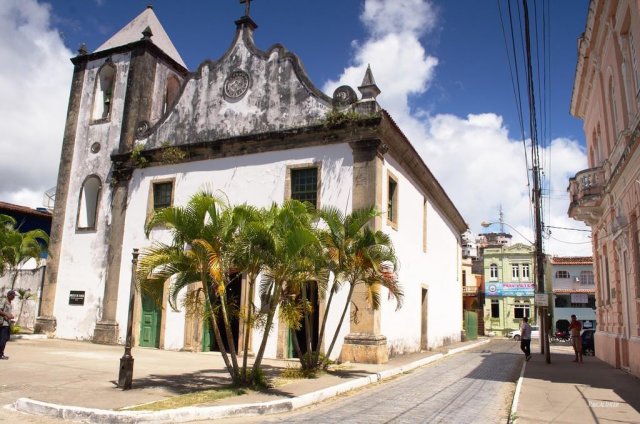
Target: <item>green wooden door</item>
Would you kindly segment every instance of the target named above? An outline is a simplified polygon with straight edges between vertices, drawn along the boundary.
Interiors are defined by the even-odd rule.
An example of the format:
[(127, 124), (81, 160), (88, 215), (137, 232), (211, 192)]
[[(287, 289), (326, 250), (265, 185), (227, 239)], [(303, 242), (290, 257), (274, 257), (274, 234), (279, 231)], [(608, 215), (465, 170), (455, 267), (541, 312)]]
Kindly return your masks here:
[(477, 312), (466, 310), (464, 312), (464, 328), (466, 332), (466, 340), (473, 340), (477, 339), (478, 331), (478, 317)]
[(203, 322), (202, 345), (202, 352), (206, 352), (213, 351), (215, 347), (213, 342), (215, 341), (215, 337), (207, 319), (206, 318)]
[(161, 315), (161, 309), (152, 298), (144, 294), (142, 296), (142, 312), (140, 328), (139, 346), (146, 347), (159, 347)]

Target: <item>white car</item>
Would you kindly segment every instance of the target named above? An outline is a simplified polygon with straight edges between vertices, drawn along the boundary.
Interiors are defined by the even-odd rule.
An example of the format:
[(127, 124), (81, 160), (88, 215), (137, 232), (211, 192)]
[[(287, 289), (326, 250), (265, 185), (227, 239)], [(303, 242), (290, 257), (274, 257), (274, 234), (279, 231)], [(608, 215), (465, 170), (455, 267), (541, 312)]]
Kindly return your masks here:
[[(516, 341), (520, 341), (521, 336), (520, 335), (520, 330), (512, 330), (508, 335), (509, 338), (514, 340)], [(539, 326), (531, 326), (531, 337), (532, 339), (541, 337), (540, 336), (539, 331)]]

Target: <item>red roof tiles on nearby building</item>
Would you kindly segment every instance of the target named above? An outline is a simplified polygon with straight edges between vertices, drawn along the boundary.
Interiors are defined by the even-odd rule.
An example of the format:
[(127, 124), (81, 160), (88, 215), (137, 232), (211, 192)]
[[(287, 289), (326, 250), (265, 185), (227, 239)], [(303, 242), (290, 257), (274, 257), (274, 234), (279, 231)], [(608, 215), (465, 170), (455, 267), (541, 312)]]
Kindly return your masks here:
[(558, 265), (579, 265), (586, 264), (584, 265), (593, 264), (593, 256), (568, 257), (564, 257), (552, 256), (550, 260), (552, 264)]
[(39, 210), (33, 209), (29, 207), (18, 205), (13, 204), (0, 201), (0, 214), (3, 211), (9, 211), (18, 212), (26, 214), (35, 216), (50, 217), (52, 216), (51, 212), (44, 210)]

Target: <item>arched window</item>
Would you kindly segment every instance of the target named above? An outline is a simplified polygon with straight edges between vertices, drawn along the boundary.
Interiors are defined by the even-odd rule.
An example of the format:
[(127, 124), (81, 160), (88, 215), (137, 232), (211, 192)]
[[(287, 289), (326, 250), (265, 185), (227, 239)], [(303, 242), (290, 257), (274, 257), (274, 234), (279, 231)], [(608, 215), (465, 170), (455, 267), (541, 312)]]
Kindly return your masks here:
[(566, 279), (570, 278), (570, 275), (568, 271), (564, 270), (558, 270), (560, 271), (556, 271), (555, 276), (556, 278), (561, 279)]
[(109, 118), (112, 106), (113, 92), (116, 73), (115, 66), (110, 63), (106, 63), (98, 72), (96, 80), (94, 95), (92, 118), (94, 120), (105, 120)]
[(84, 182), (81, 189), (80, 194), (77, 223), (77, 228), (92, 230), (96, 228), (96, 224), (98, 207), (98, 203), (100, 196), (102, 185), (100, 180), (97, 176), (93, 175), (87, 178)]
[(612, 117), (612, 123), (613, 127), (614, 137), (617, 137), (619, 127), (618, 124), (618, 113), (616, 104), (616, 100), (615, 95), (616, 97), (615, 85), (613, 81), (613, 77), (609, 77), (609, 86), (608, 90), (609, 98), (609, 104)]
[(490, 278), (493, 280), (497, 280), (498, 278), (498, 268), (497, 264), (493, 263), (490, 266)]
[(173, 106), (177, 98), (179, 92), (180, 86), (180, 82), (176, 76), (172, 74), (167, 79), (165, 92), (162, 111), (163, 114), (167, 112), (167, 110)]

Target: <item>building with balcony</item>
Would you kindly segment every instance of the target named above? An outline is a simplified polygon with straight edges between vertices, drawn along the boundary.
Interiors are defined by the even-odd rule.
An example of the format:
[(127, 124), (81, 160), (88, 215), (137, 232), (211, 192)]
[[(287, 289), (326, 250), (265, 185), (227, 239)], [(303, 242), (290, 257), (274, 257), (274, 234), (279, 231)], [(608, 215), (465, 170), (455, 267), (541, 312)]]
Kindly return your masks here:
[(591, 0), (585, 30), (578, 40), (578, 59), (570, 109), (573, 116), (583, 120), (588, 156), (588, 168), (577, 173), (569, 182), (570, 203), (568, 215), (591, 226), (594, 270), (597, 326), (595, 338), (596, 356), (612, 365), (640, 376), (640, 245), (638, 232), (640, 211), (640, 150), (637, 145), (640, 134), (640, 11), (638, 2), (629, 0), (616, 1)]
[(534, 262), (535, 264), (534, 246), (518, 243), (514, 245), (491, 245), (483, 249), (484, 287), (484, 332), (490, 335), (507, 335), (510, 331), (518, 329), (522, 318), (527, 317), (533, 322), (537, 321), (534, 304), (535, 282)]
[(595, 328), (596, 321), (595, 306), (595, 284), (593, 270), (593, 257), (565, 257), (551, 256), (547, 262), (547, 275), (546, 280), (552, 282), (552, 293), (553, 297), (552, 310), (552, 322), (556, 330), (567, 330), (571, 315), (576, 315), (577, 319), (582, 322), (584, 328)]

